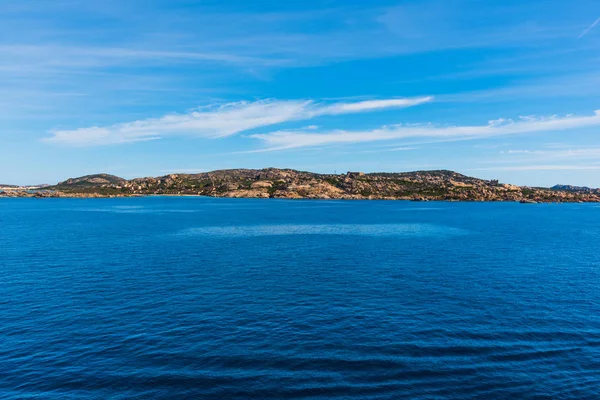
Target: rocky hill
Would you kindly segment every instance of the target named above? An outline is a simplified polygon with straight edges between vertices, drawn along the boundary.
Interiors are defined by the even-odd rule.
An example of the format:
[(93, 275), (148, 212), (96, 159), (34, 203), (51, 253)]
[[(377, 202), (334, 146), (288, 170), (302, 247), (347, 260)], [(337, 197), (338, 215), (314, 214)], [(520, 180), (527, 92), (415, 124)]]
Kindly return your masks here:
[(113, 185), (122, 185), (127, 181), (124, 179), (113, 175), (107, 174), (95, 174), (93, 175), (88, 175), (76, 178), (66, 179), (68, 180), (58, 183), (54, 188), (66, 188), (71, 189), (74, 187), (99, 187)]
[(600, 193), (600, 189), (594, 189), (584, 186), (562, 185), (556, 185), (551, 188), (553, 190), (564, 191), (582, 193)]
[(420, 171), (400, 173), (374, 173), (350, 172), (343, 174), (319, 174), (288, 169), (267, 168), (259, 170), (243, 169), (221, 170), (196, 174), (174, 174), (158, 177), (137, 178), (129, 180), (106, 174), (91, 175), (66, 180), (38, 194), (39, 196), (72, 197), (130, 196), (145, 195), (201, 195), (219, 197), (230, 197), (310, 199), (391, 199), (418, 200), (479, 201), (563, 202), (600, 202), (600, 193), (555, 188), (551, 189), (544, 188), (522, 187), (466, 176), (449, 170)]

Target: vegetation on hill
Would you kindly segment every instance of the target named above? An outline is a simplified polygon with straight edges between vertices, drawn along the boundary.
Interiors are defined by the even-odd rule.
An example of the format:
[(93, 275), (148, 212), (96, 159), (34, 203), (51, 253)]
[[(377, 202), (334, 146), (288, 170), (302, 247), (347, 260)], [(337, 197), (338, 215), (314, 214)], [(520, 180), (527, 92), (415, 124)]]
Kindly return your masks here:
[(125, 179), (113, 175), (107, 174), (95, 174), (93, 175), (88, 175), (76, 178), (67, 179), (66, 181), (61, 182), (54, 186), (54, 188), (58, 189), (62, 188), (71, 189), (74, 187), (82, 188), (80, 187), (98, 187), (110, 185), (121, 185), (127, 182)]
[(129, 180), (106, 174), (89, 175), (70, 179), (47, 188), (46, 195), (80, 197), (126, 196), (147, 195), (201, 195), (219, 197), (338, 199), (394, 199), (419, 200), (553, 202), (600, 201), (600, 192), (581, 189), (556, 187), (551, 189), (526, 187), (502, 184), (495, 180), (484, 180), (445, 170), (421, 171), (398, 173), (372, 173), (350, 172), (343, 174), (319, 174), (297, 170), (268, 168), (259, 170), (245, 169), (220, 170), (195, 174), (174, 174), (158, 177), (137, 178)]

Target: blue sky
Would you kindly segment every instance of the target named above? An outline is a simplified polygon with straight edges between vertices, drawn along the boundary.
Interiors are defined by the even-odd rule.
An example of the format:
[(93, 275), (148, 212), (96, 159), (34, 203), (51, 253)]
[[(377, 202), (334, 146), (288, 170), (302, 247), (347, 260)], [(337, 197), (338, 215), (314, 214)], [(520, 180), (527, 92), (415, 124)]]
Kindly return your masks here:
[(600, 2), (593, 0), (426, 0), (420, 1), (297, 0), (223, 0), (219, 1), (163, 0), (1, 0), (0, 5), (0, 183), (51, 183), (74, 176), (106, 171), (126, 178), (229, 168), (285, 167), (327, 173), (361, 170), (366, 172), (448, 169), (483, 178), (496, 178), (509, 183), (546, 186), (561, 183), (600, 186), (600, 101)]

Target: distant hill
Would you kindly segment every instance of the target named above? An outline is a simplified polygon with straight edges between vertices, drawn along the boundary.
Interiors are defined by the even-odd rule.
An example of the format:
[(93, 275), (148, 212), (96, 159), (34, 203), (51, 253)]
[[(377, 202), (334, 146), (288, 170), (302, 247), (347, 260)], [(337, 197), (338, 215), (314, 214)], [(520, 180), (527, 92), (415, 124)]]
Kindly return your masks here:
[(594, 189), (584, 186), (562, 185), (556, 185), (551, 188), (551, 189), (561, 191), (576, 192), (589, 193), (598, 191), (598, 189)]
[(101, 187), (107, 185), (121, 185), (127, 182), (125, 179), (112, 175), (108, 174), (94, 174), (92, 175), (88, 175), (76, 178), (71, 178), (57, 184), (52, 188), (64, 188), (87, 187)]
[(348, 172), (344, 174), (323, 174), (287, 169), (268, 168), (259, 170), (247, 169), (232, 169), (193, 174), (174, 174), (158, 177), (137, 178), (129, 180), (106, 174), (89, 175), (66, 180), (48, 188), (47, 195), (81, 197), (155, 195), (198, 195), (218, 197), (280, 198), (301, 199), (382, 199), (476, 201), (566, 202), (585, 201), (600, 202), (600, 193), (540, 188), (522, 187), (500, 183), (496, 180), (484, 180), (447, 170), (420, 171), (396, 173), (374, 173)]

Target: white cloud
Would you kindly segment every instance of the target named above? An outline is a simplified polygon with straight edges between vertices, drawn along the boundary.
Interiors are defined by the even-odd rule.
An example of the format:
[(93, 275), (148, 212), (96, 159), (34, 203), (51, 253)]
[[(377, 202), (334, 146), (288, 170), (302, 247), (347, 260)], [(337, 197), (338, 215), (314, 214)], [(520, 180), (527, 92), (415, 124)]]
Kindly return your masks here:
[(529, 154), (533, 152), (529, 150), (509, 150), (505, 152), (503, 151), (500, 152), (503, 154)]
[(387, 149), (387, 151), (406, 151), (413, 150), (416, 148), (412, 147), (394, 147), (396, 148)]
[(201, 108), (185, 114), (174, 114), (156, 118), (117, 124), (106, 127), (92, 127), (69, 130), (51, 130), (52, 137), (45, 139), (50, 142), (74, 145), (100, 145), (133, 142), (158, 139), (165, 136), (186, 136), (210, 138), (220, 138), (256, 128), (292, 121), (308, 120), (319, 116), (347, 114), (373, 111), (381, 109), (408, 107), (432, 101), (431, 96), (407, 99), (393, 99), (329, 104), (319, 103), (309, 100), (263, 100), (251, 102), (239, 102)]
[(318, 112), (318, 115), (335, 115), (352, 113), (363, 112), (385, 108), (398, 107), (407, 107), (426, 102), (431, 101), (433, 97), (422, 97), (424, 98), (412, 99), (397, 99), (375, 100), (362, 101), (353, 103), (339, 103), (324, 107)]
[(596, 111), (592, 116), (563, 116), (533, 117), (529, 116), (514, 120), (497, 119), (480, 126), (442, 126), (431, 124), (414, 124), (385, 126), (381, 128), (368, 131), (356, 131), (338, 130), (320, 133), (301, 131), (280, 131), (264, 134), (255, 134), (250, 137), (261, 140), (267, 145), (266, 151), (315, 146), (338, 144), (347, 144), (411, 138), (430, 138), (459, 140), (480, 138), (500, 135), (519, 134), (549, 131), (559, 131), (600, 125), (600, 111)]

